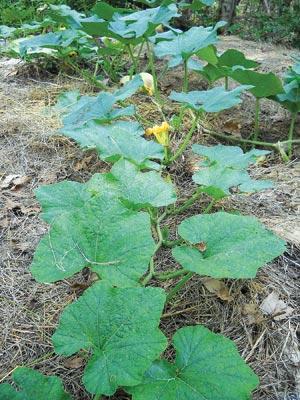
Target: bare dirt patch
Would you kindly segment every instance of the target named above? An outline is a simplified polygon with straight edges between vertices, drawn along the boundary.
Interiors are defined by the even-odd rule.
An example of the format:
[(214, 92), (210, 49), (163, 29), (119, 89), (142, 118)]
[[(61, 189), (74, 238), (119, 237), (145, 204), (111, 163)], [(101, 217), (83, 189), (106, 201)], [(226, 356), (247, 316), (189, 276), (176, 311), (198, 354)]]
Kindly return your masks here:
[[(34, 281), (28, 269), (35, 249), (40, 238), (49, 229), (39, 218), (39, 207), (34, 196), (34, 189), (40, 185), (68, 179), (83, 182), (96, 172), (105, 172), (110, 166), (99, 161), (93, 152), (82, 152), (71, 140), (51, 135), (58, 128), (58, 119), (44, 109), (54, 102), (58, 93), (78, 86), (83, 91), (88, 91), (89, 87), (79, 80), (24, 78), (7, 74), (7, 65), (0, 63), (0, 75), (7, 75), (0, 84), (0, 187), (9, 175), (18, 175), (0, 189), (1, 214), (0, 219), (1, 238), (0, 281), (1, 329), (0, 336), (0, 380), (6, 379), (17, 365), (31, 366), (47, 374), (55, 374), (62, 377), (66, 386), (78, 400), (87, 400), (91, 398), (82, 388), (80, 382), (83, 366), (76, 357), (67, 360), (55, 355), (51, 343), (51, 336), (56, 326), (60, 314), (64, 307), (74, 301), (91, 279), (87, 270), (71, 279), (49, 285), (40, 284)], [(203, 324), (215, 332), (219, 332), (234, 340), (241, 354), (260, 377), (261, 385), (254, 395), (254, 400), (293, 399), (292, 394), (300, 394), (299, 312), (300, 241), (299, 236), (299, 190), (300, 174), (297, 159), (286, 165), (274, 153), (263, 164), (252, 169), (253, 176), (273, 179), (277, 184), (276, 189), (249, 196), (235, 196), (215, 207), (255, 215), (290, 243), (287, 252), (273, 263), (261, 269), (256, 279), (247, 281), (224, 281), (230, 297), (226, 300), (208, 290), (202, 277), (194, 277), (166, 309), (162, 321), (162, 329), (170, 337), (175, 330), (184, 325)], [(268, 53), (255, 43), (225, 38), (221, 45), (252, 52), (252, 57), (259, 56), (261, 62), (269, 65), (271, 53), (273, 61), (269, 68), (277, 72), (289, 63), (279, 47), (267, 45)], [(188, 152), (170, 171), (183, 197), (190, 194), (194, 187), (191, 181), (193, 158)], [(263, 301), (274, 291), (279, 294), (280, 300), (292, 309), (291, 313), (278, 320), (275, 315), (265, 315), (260, 308)], [(134, 100), (146, 119), (156, 123), (161, 121), (156, 105), (143, 96), (137, 95)], [(251, 121), (251, 110), (247, 104), (206, 123), (221, 127), (231, 115)], [(186, 214), (167, 221), (173, 228), (172, 235), (176, 238), (174, 226), (187, 216), (201, 211), (207, 203), (205, 196)], [(176, 265), (168, 249), (162, 249), (158, 256), (157, 263), (161, 269), (170, 269)], [(199, 128), (195, 141), (202, 143), (217, 143), (210, 137)], [(174, 114), (174, 109), (166, 102), (164, 111), (169, 118)], [(271, 111), (263, 114), (266, 126), (270, 126)], [(173, 139), (174, 147), (178, 143), (181, 133), (174, 133)], [(119, 400), (129, 398), (119, 392), (113, 399)], [(21, 178), (21, 185), (16, 185), (14, 179)], [(164, 285), (166, 291), (175, 281)], [(169, 79), (180, 81), (172, 73)], [(287, 115), (282, 113), (282, 117), (287, 123)], [(286, 128), (279, 134), (284, 137)], [(189, 122), (188, 117), (185, 122), (187, 129)]]

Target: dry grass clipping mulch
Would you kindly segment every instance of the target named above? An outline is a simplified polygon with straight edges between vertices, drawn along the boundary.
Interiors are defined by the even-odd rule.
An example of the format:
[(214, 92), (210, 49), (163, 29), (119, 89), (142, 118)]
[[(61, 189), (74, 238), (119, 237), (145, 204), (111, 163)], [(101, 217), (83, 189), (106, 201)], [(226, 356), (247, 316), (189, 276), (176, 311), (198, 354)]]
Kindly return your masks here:
[[(56, 326), (61, 311), (81, 294), (84, 287), (90, 283), (91, 276), (86, 270), (72, 278), (55, 284), (42, 285), (35, 282), (28, 270), (35, 249), (41, 236), (46, 233), (48, 228), (39, 218), (39, 207), (32, 192), (37, 186), (68, 179), (84, 182), (92, 173), (106, 171), (110, 166), (98, 160), (94, 152), (83, 152), (69, 139), (50, 135), (58, 126), (57, 119), (44, 112), (45, 106), (51, 105), (59, 92), (80, 86), (82, 91), (89, 90), (82, 82), (50, 80), (45, 82), (24, 80), (14, 77), (0, 83), (0, 184), (9, 175), (18, 175), (23, 183), (19, 185), (12, 183), (0, 191), (1, 212), (0, 219), (1, 240), (0, 279), (1, 330), (0, 335), (0, 381), (8, 379), (12, 370), (18, 365), (33, 366), (43, 373), (59, 375), (76, 399), (85, 400), (90, 399), (80, 383), (83, 366), (81, 360), (77, 356), (67, 359), (54, 355), (51, 343), (51, 336)], [(234, 340), (241, 354), (260, 377), (261, 383), (253, 398), (257, 400), (296, 400), (295, 394), (300, 394), (299, 307), (300, 244), (299, 233), (299, 165), (295, 161), (287, 165), (282, 164), (278, 156), (272, 154), (263, 165), (253, 168), (253, 176), (273, 179), (277, 184), (276, 189), (248, 196), (236, 196), (217, 205), (215, 209), (236, 210), (242, 213), (255, 215), (289, 242), (288, 251), (274, 262), (262, 268), (254, 280), (225, 280), (226, 296), (221, 299), (218, 293), (208, 291), (201, 277), (194, 277), (181, 291), (164, 312), (161, 328), (170, 337), (175, 330), (184, 325), (201, 324)], [(195, 189), (191, 180), (193, 160), (188, 152), (170, 171), (180, 192), (181, 197), (186, 197)], [(274, 315), (263, 315), (260, 307), (264, 299), (274, 291), (279, 294), (280, 298), (293, 311), (278, 321)], [(150, 103), (142, 96), (136, 96), (135, 100), (143, 114), (149, 121), (157, 122), (160, 117), (155, 104)], [(171, 218), (167, 223), (171, 226), (172, 236), (176, 238), (175, 226), (186, 216), (200, 212), (208, 202), (205, 196), (184, 215)], [(162, 249), (157, 258), (157, 264), (161, 270), (177, 267), (168, 249)], [(217, 143), (199, 130), (194, 140), (203, 143)], [(116, 400), (129, 399), (123, 392), (110, 398)], [(164, 111), (169, 117), (175, 112), (166, 103)], [(177, 281), (162, 284), (166, 291)], [(178, 142), (180, 135), (176, 133), (173, 138), (174, 147)], [(172, 358), (172, 350), (166, 354)]]

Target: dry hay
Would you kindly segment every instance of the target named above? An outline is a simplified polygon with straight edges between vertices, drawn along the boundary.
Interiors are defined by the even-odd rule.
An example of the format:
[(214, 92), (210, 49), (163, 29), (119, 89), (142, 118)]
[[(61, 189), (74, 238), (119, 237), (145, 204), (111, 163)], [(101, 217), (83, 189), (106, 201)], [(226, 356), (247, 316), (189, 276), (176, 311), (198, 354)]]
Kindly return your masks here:
[[(78, 400), (87, 400), (91, 397), (83, 391), (80, 381), (83, 367), (80, 359), (76, 356), (70, 359), (55, 356), (51, 343), (51, 337), (61, 312), (67, 305), (74, 301), (91, 279), (87, 270), (72, 278), (55, 284), (43, 285), (36, 283), (27, 270), (40, 237), (47, 231), (47, 226), (38, 218), (39, 208), (32, 191), (39, 185), (69, 179), (83, 182), (93, 173), (107, 170), (109, 166), (99, 161), (93, 152), (83, 152), (70, 140), (49, 135), (59, 126), (57, 119), (43, 112), (45, 106), (52, 104), (55, 97), (61, 91), (78, 86), (79, 81), (51, 82), (20, 81), (14, 78), (0, 85), (0, 174), (4, 177), (11, 174), (30, 177), (30, 181), (14, 188), (9, 187), (1, 191), (0, 198), (2, 209), (0, 221), (1, 235), (0, 299), (1, 311), (0, 323), (3, 328), (0, 334), (1, 352), (0, 381), (9, 378), (12, 370), (18, 365), (32, 366), (47, 374), (55, 374), (62, 377), (66, 386)], [(225, 283), (231, 297), (229, 302), (206, 290), (202, 278), (195, 276), (181, 291), (165, 311), (162, 321), (162, 330), (170, 337), (175, 330), (184, 325), (203, 324), (215, 332), (219, 332), (234, 340), (241, 354), (260, 377), (261, 383), (253, 398), (258, 400), (293, 399), (286, 396), (300, 392), (298, 367), (300, 362), (297, 338), (299, 334), (299, 250), (296, 228), (299, 224), (299, 178), (296, 162), (284, 166), (275, 154), (264, 164), (251, 170), (254, 176), (270, 178), (278, 182), (277, 189), (249, 196), (236, 196), (217, 206), (229, 210), (238, 210), (242, 213), (256, 215), (290, 241), (289, 250), (274, 262), (262, 268), (254, 280), (226, 280)], [(195, 189), (191, 179), (191, 156), (187, 155), (174, 165), (171, 171), (182, 197), (186, 197)], [(259, 307), (263, 300), (273, 291), (279, 292), (281, 299), (294, 311), (279, 321), (261, 314)], [(161, 121), (156, 104), (146, 102), (144, 96), (136, 96), (135, 100), (148, 123)], [(186, 216), (200, 212), (208, 202), (204, 197), (185, 214), (166, 221), (171, 227), (172, 238), (176, 238), (175, 226)], [(156, 258), (157, 265), (163, 271), (177, 266), (168, 249), (162, 249)], [(201, 142), (217, 143), (199, 130), (194, 140)], [(170, 118), (174, 112), (166, 102), (164, 111)], [(117, 400), (129, 398), (120, 392), (111, 398)], [(177, 132), (173, 137), (174, 147), (178, 143), (180, 136)], [(175, 280), (161, 285), (167, 290), (174, 284)], [(81, 82), (82, 90), (89, 90)], [(172, 351), (168, 350), (167, 356), (172, 357)], [(190, 121), (186, 119), (186, 130)]]

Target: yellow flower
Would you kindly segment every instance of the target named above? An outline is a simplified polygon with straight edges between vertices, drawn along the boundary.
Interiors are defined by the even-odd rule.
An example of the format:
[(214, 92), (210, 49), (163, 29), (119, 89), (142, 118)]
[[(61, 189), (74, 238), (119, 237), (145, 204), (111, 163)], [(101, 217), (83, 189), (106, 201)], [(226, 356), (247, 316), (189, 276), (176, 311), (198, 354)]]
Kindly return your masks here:
[(170, 125), (166, 122), (164, 122), (160, 125), (156, 125), (152, 128), (150, 128), (146, 129), (146, 133), (145, 131), (146, 136), (154, 135), (157, 141), (157, 142), (166, 147), (170, 146), (169, 145), (169, 135)]

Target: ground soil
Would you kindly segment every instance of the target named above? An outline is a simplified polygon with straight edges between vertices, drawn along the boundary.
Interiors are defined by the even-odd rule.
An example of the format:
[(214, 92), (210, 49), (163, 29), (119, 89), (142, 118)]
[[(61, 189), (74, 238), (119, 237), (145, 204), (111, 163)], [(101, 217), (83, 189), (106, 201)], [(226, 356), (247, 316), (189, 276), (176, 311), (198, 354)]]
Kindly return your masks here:
[[(73, 278), (46, 286), (35, 282), (28, 269), (40, 237), (47, 232), (47, 225), (39, 219), (40, 208), (34, 196), (34, 189), (41, 185), (65, 180), (86, 181), (93, 173), (107, 171), (110, 166), (98, 160), (94, 151), (83, 152), (71, 140), (54, 135), (60, 121), (49, 108), (59, 93), (75, 88), (87, 93), (92, 89), (80, 79), (46, 75), (42, 70), (37, 74), (23, 66), (18, 67), (4, 59), (0, 61), (0, 200), (1, 204), (0, 219), (0, 303), (1, 307), (0, 322), (0, 381), (9, 380), (12, 371), (19, 365), (31, 366), (46, 374), (55, 374), (62, 377), (66, 386), (77, 400), (91, 399), (80, 383), (83, 366), (79, 357), (67, 359), (54, 355), (50, 338), (56, 326), (61, 311), (78, 297), (90, 279), (89, 273), (84, 271)], [(176, 328), (186, 325), (201, 324), (234, 340), (241, 354), (260, 377), (260, 385), (252, 398), (256, 400), (295, 400), (300, 394), (299, 308), (300, 244), (299, 217), (299, 192), (300, 172), (297, 148), (293, 160), (284, 165), (278, 154), (270, 154), (264, 162), (250, 171), (254, 176), (274, 180), (277, 188), (249, 196), (235, 196), (216, 205), (215, 209), (235, 210), (258, 217), (268, 226), (288, 241), (288, 248), (285, 254), (260, 270), (258, 276), (254, 280), (224, 281), (231, 297), (224, 300), (207, 290), (201, 277), (193, 278), (166, 309), (162, 322), (162, 329), (170, 337)], [(244, 51), (248, 56), (261, 62), (261, 69), (282, 74), (290, 62), (290, 57), (294, 51), (270, 45), (241, 40), (234, 37), (227, 37), (219, 44), (222, 50), (231, 47)], [(244, 137), (251, 131), (253, 120), (253, 102), (251, 96), (245, 96), (243, 105), (204, 121), (202, 125)], [(276, 104), (267, 101), (262, 104), (261, 123), (262, 139), (276, 141), (286, 139), (289, 120), (288, 114)], [(170, 171), (182, 197), (188, 196), (194, 189), (191, 177), (195, 161), (189, 150)], [(287, 305), (293, 309), (278, 321), (274, 315), (264, 316), (259, 308), (263, 300), (274, 290)], [(133, 100), (145, 118), (157, 124), (161, 119), (157, 107), (144, 95), (135, 95)], [(165, 75), (162, 85), (165, 94), (176, 88), (181, 79), (180, 69)], [(207, 203), (205, 196), (186, 214), (167, 221), (176, 239), (175, 225), (188, 215), (200, 212)], [(168, 250), (161, 250), (156, 261), (160, 269), (170, 269), (176, 265)], [(213, 144), (217, 143), (200, 125), (194, 139), (198, 143)], [(194, 74), (190, 85), (193, 89), (205, 87), (205, 83)], [(174, 107), (166, 100), (163, 110), (168, 119), (174, 115)], [(175, 148), (183, 133), (176, 131), (171, 139)], [(18, 175), (20, 179), (17, 183), (4, 181), (11, 175)], [(111, 399), (127, 399), (126, 395), (120, 392)], [(174, 285), (173, 281), (165, 284), (165, 290)], [(186, 130), (190, 122), (188, 116), (185, 121)], [(299, 123), (296, 135), (300, 135)], [(172, 357), (172, 350), (167, 355)]]

